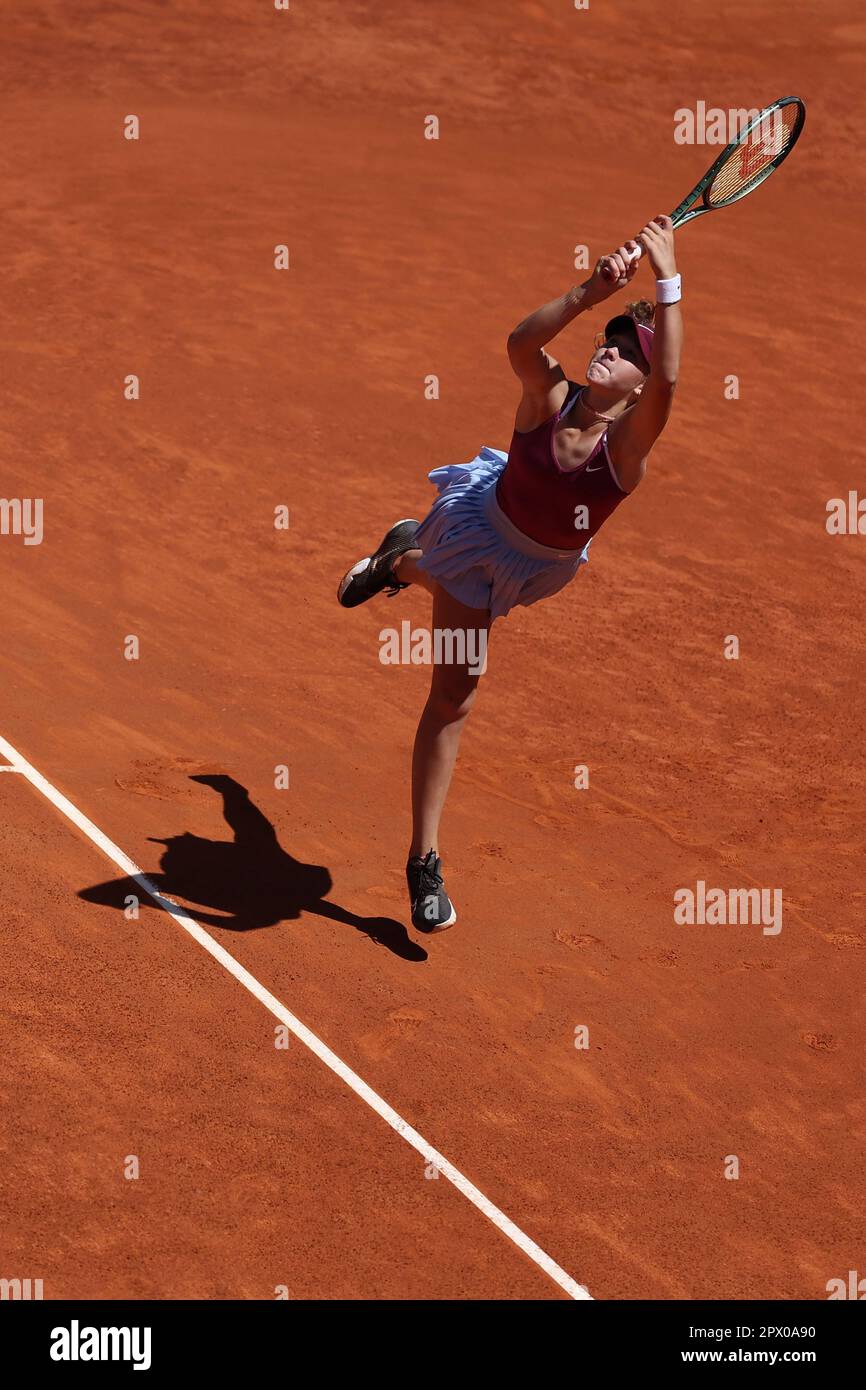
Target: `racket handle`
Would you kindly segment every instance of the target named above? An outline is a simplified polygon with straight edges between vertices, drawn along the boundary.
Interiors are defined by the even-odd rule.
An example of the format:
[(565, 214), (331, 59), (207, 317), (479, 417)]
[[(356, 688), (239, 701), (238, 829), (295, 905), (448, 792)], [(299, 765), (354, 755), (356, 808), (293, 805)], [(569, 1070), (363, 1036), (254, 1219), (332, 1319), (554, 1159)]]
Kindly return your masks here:
[(629, 260), (629, 264), (637, 261), (644, 253), (643, 248), (639, 242), (635, 251), (631, 253)]

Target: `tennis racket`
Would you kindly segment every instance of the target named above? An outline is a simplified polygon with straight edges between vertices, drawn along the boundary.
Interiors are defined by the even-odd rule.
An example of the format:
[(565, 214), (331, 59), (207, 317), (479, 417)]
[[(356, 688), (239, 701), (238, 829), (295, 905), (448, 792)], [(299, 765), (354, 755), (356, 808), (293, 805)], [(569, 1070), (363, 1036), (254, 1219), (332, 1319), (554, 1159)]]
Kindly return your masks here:
[[(670, 215), (674, 229), (705, 213), (729, 206), (751, 193), (777, 169), (792, 150), (802, 131), (805, 120), (805, 105), (799, 97), (787, 95), (760, 112), (726, 147), (697, 185)], [(643, 254), (644, 248), (639, 245), (631, 260), (636, 260)]]

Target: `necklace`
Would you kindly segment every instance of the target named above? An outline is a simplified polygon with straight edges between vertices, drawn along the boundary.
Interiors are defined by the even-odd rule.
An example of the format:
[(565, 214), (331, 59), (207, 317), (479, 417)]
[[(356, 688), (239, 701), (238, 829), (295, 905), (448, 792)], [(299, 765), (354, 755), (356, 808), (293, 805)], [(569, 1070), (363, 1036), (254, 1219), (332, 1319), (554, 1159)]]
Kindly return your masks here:
[(583, 401), (583, 397), (584, 393), (587, 388), (583, 387), (580, 391), (577, 399), (582, 408), (594, 416), (596, 420), (608, 423), (613, 423), (616, 417), (610, 417), (596, 412)]

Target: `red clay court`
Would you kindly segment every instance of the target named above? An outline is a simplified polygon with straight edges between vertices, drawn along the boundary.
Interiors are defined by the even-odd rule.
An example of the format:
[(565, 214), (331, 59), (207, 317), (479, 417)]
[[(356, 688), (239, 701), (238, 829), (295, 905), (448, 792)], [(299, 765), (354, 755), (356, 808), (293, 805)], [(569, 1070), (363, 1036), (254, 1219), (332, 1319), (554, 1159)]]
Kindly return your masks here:
[[(827, 1281), (862, 1265), (864, 1101), (864, 534), (829, 535), (826, 503), (863, 487), (862, 176), (859, 143), (866, 22), (850, 4), (750, 4), (509, 2), (228, 4), (228, 0), (32, 3), (6, 15), (2, 69), (3, 499), (44, 499), (42, 543), (1, 533), (0, 916), (4, 947), (0, 1277), (42, 1278), (52, 1299), (457, 1299), (826, 1299)], [(452, 932), (424, 939), (407, 924), (404, 876), (411, 743), (430, 673), (377, 659), (383, 624), (429, 621), (429, 597), (415, 588), (348, 614), (333, 601), (339, 573), (396, 517), (424, 515), (434, 497), (427, 470), (508, 443), (519, 389), (504, 353), (510, 327), (578, 279), (575, 245), (597, 257), (686, 193), (715, 151), (674, 143), (677, 108), (758, 106), (791, 91), (809, 107), (804, 139), (765, 191), (678, 234), (686, 341), (677, 407), (638, 496), (608, 524), (575, 585), (496, 624), (445, 818), (444, 857), (461, 920)], [(674, 923), (673, 893), (696, 884), (783, 890), (783, 930)], [(556, 355), (579, 376), (599, 323), (578, 320), (557, 340)], [(130, 915), (131, 864), (173, 903)]]

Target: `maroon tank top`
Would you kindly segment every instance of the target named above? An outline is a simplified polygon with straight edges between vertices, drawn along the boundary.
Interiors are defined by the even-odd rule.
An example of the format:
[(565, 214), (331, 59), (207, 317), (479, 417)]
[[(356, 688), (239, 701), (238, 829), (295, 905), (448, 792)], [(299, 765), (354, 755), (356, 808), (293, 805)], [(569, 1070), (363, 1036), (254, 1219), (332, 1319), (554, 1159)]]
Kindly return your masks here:
[(558, 549), (582, 549), (627, 495), (616, 482), (608, 454), (606, 430), (585, 462), (576, 469), (563, 470), (554, 456), (554, 433), (557, 423), (573, 406), (581, 387), (569, 381), (569, 390), (562, 408), (552, 417), (529, 432), (514, 431), (506, 465), (497, 483), (496, 498), (504, 513), (520, 531), (541, 544)]

